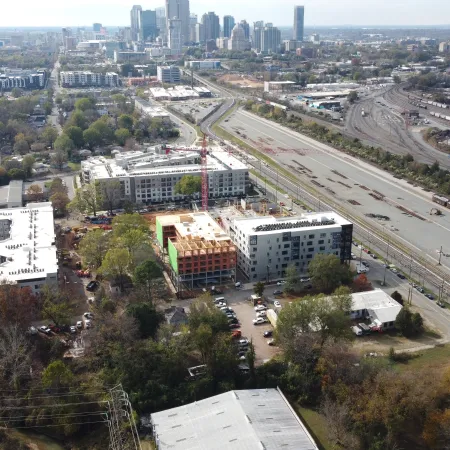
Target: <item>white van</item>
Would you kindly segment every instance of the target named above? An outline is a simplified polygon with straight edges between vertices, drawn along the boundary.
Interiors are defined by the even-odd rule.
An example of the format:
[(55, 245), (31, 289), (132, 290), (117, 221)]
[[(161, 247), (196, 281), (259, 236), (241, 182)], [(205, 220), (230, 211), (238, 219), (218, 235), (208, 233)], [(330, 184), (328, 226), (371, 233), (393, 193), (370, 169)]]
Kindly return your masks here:
[(225, 297), (216, 297), (214, 301), (214, 303), (225, 303)]
[(353, 333), (357, 336), (361, 336), (363, 335), (363, 331), (357, 326), (352, 326), (351, 329)]

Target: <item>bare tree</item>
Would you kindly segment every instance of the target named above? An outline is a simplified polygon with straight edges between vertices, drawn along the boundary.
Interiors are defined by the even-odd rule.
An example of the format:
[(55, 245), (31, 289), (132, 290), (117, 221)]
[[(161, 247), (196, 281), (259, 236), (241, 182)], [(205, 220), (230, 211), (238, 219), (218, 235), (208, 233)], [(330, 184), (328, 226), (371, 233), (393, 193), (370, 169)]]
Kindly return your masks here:
[(101, 194), (103, 200), (108, 210), (112, 213), (114, 208), (117, 206), (121, 198), (121, 186), (120, 181), (116, 180), (108, 180), (99, 182), (99, 190)]
[(23, 380), (29, 377), (31, 361), (31, 349), (27, 338), (22, 329), (17, 325), (10, 325), (0, 329), (0, 372), (3, 383), (11, 389), (19, 389)]

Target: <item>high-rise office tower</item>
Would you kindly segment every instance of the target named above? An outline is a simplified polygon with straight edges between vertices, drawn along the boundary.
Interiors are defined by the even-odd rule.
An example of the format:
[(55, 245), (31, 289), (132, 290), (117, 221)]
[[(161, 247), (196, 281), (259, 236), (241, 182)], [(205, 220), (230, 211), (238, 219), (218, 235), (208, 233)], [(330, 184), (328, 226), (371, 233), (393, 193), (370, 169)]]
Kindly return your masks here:
[(252, 43), (252, 48), (256, 50), (257, 52), (261, 51), (261, 36), (262, 30), (264, 27), (264, 21), (256, 21), (258, 22), (254, 22), (253, 28)]
[(205, 42), (204, 25), (201, 23), (197, 23), (195, 27), (195, 37), (194, 41), (199, 43), (203, 43)]
[(167, 28), (169, 28), (168, 21), (176, 18), (181, 20), (181, 36), (182, 44), (189, 41), (190, 15), (189, 0), (166, 0), (166, 12)]
[(299, 41), (303, 41), (304, 37), (304, 6), (295, 6), (294, 9), (294, 22), (293, 35), (293, 39)]
[(158, 35), (156, 11), (149, 10), (141, 11), (140, 20), (139, 34), (140, 40), (145, 41), (149, 40), (150, 41), (154, 41)]
[(232, 51), (244, 51), (248, 49), (249, 45), (249, 41), (245, 38), (245, 34), (243, 29), (240, 24), (236, 24), (232, 31), (231, 36), (228, 43), (228, 49)]
[(157, 7), (156, 9), (155, 7), (157, 26), (158, 30), (163, 42), (167, 42), (167, 33), (166, 12), (166, 8), (164, 7)]
[(96, 32), (100, 32), (102, 27), (102, 24), (100, 23), (94, 23), (93, 26), (93, 31)]
[(220, 21), (218, 16), (213, 12), (209, 12), (202, 16), (202, 23), (204, 26), (204, 36), (206, 41), (211, 40), (215, 40), (220, 37)]
[(227, 15), (223, 17), (223, 37), (227, 37), (227, 38), (231, 37), (231, 33), (235, 25), (235, 20), (233, 16)]
[(134, 5), (131, 10), (130, 14), (131, 22), (131, 28), (132, 40), (138, 40), (139, 38), (140, 22), (140, 16), (142, 11), (142, 7), (139, 5)]
[(272, 23), (267, 23), (265, 27), (261, 31), (261, 44), (260, 51), (263, 53), (275, 53), (280, 50), (281, 40), (281, 33), (278, 28), (274, 27)]
[(180, 55), (182, 52), (182, 21), (179, 19), (170, 19), (168, 29), (168, 39), (169, 47), (174, 55)]
[(245, 37), (248, 40), (250, 40), (250, 27), (246, 20), (241, 20), (240, 24), (242, 27), (244, 31)]
[(189, 41), (194, 42), (196, 42), (196, 25), (198, 21), (198, 18), (196, 14), (190, 14), (189, 36)]

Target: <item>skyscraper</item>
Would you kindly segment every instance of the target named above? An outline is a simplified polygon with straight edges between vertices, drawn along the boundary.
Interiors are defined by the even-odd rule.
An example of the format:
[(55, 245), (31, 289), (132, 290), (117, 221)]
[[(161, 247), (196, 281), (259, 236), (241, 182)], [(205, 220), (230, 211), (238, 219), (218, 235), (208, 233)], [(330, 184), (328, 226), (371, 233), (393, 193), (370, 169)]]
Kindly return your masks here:
[(248, 40), (250, 40), (250, 27), (246, 20), (241, 20), (240, 24), (242, 27), (244, 31), (245, 37)]
[(235, 20), (233, 16), (227, 15), (223, 17), (223, 37), (227, 37), (227, 38), (231, 37), (231, 33), (235, 25)]
[(218, 16), (213, 12), (209, 12), (202, 16), (202, 23), (204, 26), (204, 36), (206, 41), (211, 40), (215, 40), (220, 37), (220, 21)]
[(168, 21), (176, 18), (181, 20), (181, 38), (182, 44), (189, 41), (190, 15), (189, 4), (189, 0), (166, 0), (166, 12), (167, 28), (169, 28)]
[(170, 19), (168, 29), (168, 39), (169, 47), (172, 51), (172, 54), (179, 55), (182, 53), (182, 32), (181, 34), (182, 26), (182, 21), (179, 19)]
[(167, 29), (166, 16), (166, 12), (165, 7), (157, 7), (156, 9), (155, 7), (157, 26), (158, 30), (163, 42), (166, 43), (167, 41)]
[(272, 23), (267, 23), (265, 27), (261, 31), (261, 46), (260, 51), (263, 53), (275, 53), (280, 50), (281, 40), (281, 33), (278, 28), (274, 27)]
[(131, 10), (130, 14), (131, 20), (131, 30), (132, 40), (138, 40), (139, 38), (140, 20), (140, 16), (142, 11), (142, 7), (139, 5), (134, 5)]
[(256, 21), (258, 22), (254, 22), (253, 29), (252, 44), (252, 48), (259, 52), (261, 51), (261, 34), (264, 27), (264, 21)]
[(244, 51), (248, 49), (249, 45), (249, 41), (245, 38), (245, 34), (243, 29), (240, 24), (236, 24), (232, 31), (231, 36), (228, 43), (228, 49), (232, 51)]
[(295, 6), (294, 9), (294, 22), (293, 35), (293, 39), (299, 41), (303, 41), (304, 37), (304, 6)]
[(158, 35), (157, 22), (156, 15), (156, 11), (149, 10), (141, 11), (140, 20), (140, 28), (139, 32), (140, 40), (145, 41), (149, 40), (154, 41)]

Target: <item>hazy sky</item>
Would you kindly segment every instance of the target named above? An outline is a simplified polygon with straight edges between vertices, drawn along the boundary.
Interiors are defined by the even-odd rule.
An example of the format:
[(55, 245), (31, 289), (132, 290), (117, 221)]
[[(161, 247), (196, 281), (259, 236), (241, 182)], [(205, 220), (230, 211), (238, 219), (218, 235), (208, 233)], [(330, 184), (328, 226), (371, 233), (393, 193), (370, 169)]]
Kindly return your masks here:
[[(280, 0), (223, 0), (216, 2), (205, 0), (191, 0), (190, 5), (191, 12), (201, 15), (205, 12), (213, 10), (221, 17), (226, 14), (234, 15), (237, 20), (245, 19), (251, 23), (257, 20), (271, 21), (276, 25), (293, 25), (293, 6), (297, 4), (305, 4), (305, 26), (354, 24), (355, 25), (440, 25), (450, 23), (450, 0)], [(78, 0), (74, 1), (54, 0), (22, 0), (18, 1), (2, 0), (0, 11), (0, 26), (65, 26), (90, 25), (94, 22), (99, 22), (106, 26), (111, 25), (129, 25), (129, 11), (133, 4), (141, 4), (144, 9), (151, 9), (164, 5), (164, 0), (148, 0), (141, 3), (128, 0)]]

